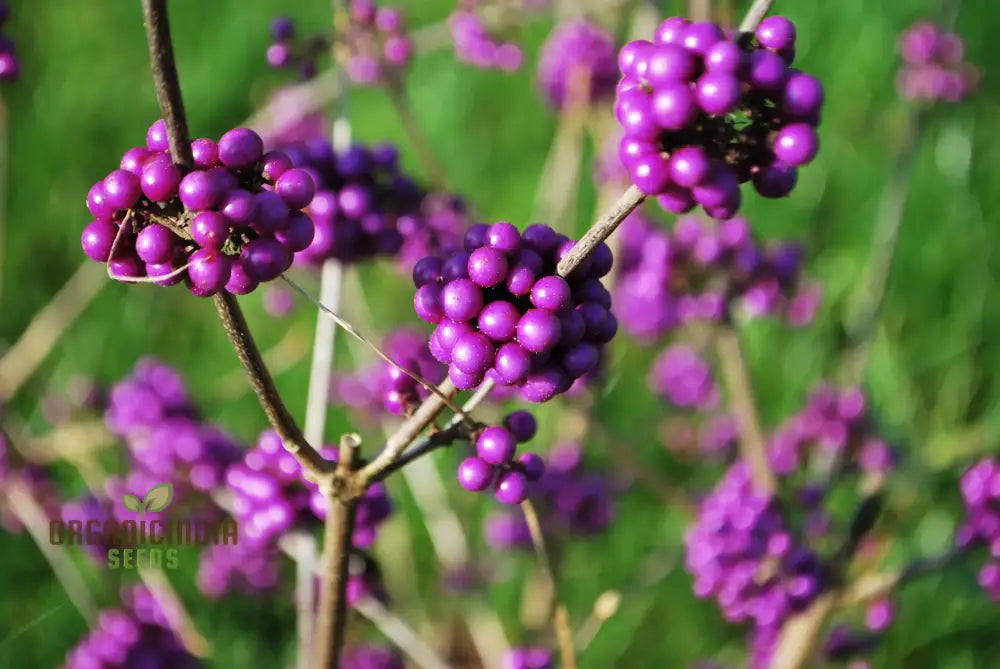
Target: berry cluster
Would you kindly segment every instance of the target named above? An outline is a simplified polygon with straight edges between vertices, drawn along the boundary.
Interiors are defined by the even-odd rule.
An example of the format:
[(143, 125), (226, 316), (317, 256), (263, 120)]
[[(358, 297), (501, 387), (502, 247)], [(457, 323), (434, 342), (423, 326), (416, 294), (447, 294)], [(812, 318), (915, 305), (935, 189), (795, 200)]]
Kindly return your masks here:
[(356, 84), (365, 85), (376, 84), (397, 73), (409, 63), (413, 55), (413, 43), (405, 31), (403, 17), (398, 9), (377, 7), (374, 0), (351, 0), (349, 8), (350, 22), (345, 35), (347, 61), (344, 65), (346, 73)]
[(186, 174), (171, 161), (165, 123), (159, 120), (148, 129), (146, 146), (129, 149), (122, 158), (121, 166), (91, 188), (86, 203), (95, 220), (83, 230), (82, 246), (89, 258), (106, 263), (114, 279), (133, 281), (147, 276), (158, 285), (173, 285), (185, 279), (190, 292), (206, 298), (223, 290), (242, 295), (252, 292), (260, 283), (275, 279), (291, 266), (293, 254), (306, 248), (313, 240), (313, 223), (301, 209), (311, 203), (316, 186), (308, 172), (293, 167), (288, 155), (274, 151), (264, 154), (262, 139), (250, 129), (239, 128), (228, 131), (217, 142), (204, 137), (191, 142), (195, 168)]
[(67, 653), (64, 669), (112, 669), (122, 667), (140, 667), (152, 669), (192, 668), (201, 666), (200, 662), (186, 650), (170, 622), (172, 617), (165, 612), (149, 590), (142, 586), (134, 586), (123, 591), (123, 607), (119, 609), (105, 609), (99, 613), (96, 626), (73, 648)]
[(532, 647), (528, 648), (513, 648), (504, 655), (500, 665), (501, 669), (553, 669), (556, 667), (552, 651), (546, 648), (540, 647)]
[(718, 404), (719, 394), (710, 366), (698, 354), (694, 349), (683, 345), (666, 347), (657, 357), (653, 363), (648, 378), (648, 385), (657, 394), (667, 398), (676, 406), (704, 410), (715, 408)]
[(978, 87), (979, 72), (976, 68), (964, 62), (965, 49), (963, 40), (953, 32), (943, 31), (930, 22), (921, 21), (908, 28), (900, 37), (899, 48), (903, 63), (897, 75), (897, 89), (905, 99), (929, 102), (944, 100), (956, 104)]
[(682, 17), (667, 18), (657, 29), (653, 42), (637, 40), (623, 46), (617, 59), (623, 76), (618, 85), (615, 113), (626, 133), (618, 152), (635, 185), (647, 195), (654, 195), (666, 210), (682, 214), (699, 205), (713, 218), (726, 219), (734, 215), (741, 204), (740, 184), (752, 180), (757, 192), (766, 197), (784, 197), (796, 186), (797, 168), (810, 162), (820, 149), (816, 128), (824, 96), (822, 86), (815, 77), (790, 68), (795, 52), (795, 27), (786, 17), (770, 16), (760, 24), (750, 45), (735, 39), (713, 22), (690, 22)]
[(317, 58), (329, 49), (329, 38), (323, 34), (315, 35), (296, 43), (296, 33), (294, 23), (290, 17), (284, 16), (279, 16), (272, 20), (270, 31), (272, 42), (267, 48), (265, 57), (268, 65), (275, 69), (297, 69), (299, 75), (302, 80), (312, 79), (317, 73)]
[(539, 87), (547, 102), (555, 109), (561, 109), (568, 104), (583, 104), (600, 100), (613, 94), (618, 77), (615, 43), (612, 37), (602, 28), (584, 19), (575, 19), (559, 25), (552, 32), (543, 46), (540, 54), (537, 77)]
[(497, 69), (509, 72), (517, 71), (523, 63), (523, 53), (521, 47), (514, 43), (498, 41), (489, 31), (484, 21), (472, 8), (476, 1), (462, 0), (464, 6), (454, 12), (448, 19), (455, 55), (458, 60), (482, 69)]
[(460, 197), (445, 193), (430, 192), (425, 195), (421, 203), (419, 215), (409, 214), (400, 216), (397, 221), (397, 227), (404, 240), (397, 256), (397, 263), (401, 272), (410, 273), (416, 262), (429, 255), (447, 256), (456, 251), (462, 250), (466, 231), (472, 225), (472, 219), (464, 202)]
[(545, 463), (537, 454), (530, 452), (523, 453), (515, 459), (517, 446), (531, 440), (537, 431), (537, 424), (534, 417), (527, 411), (516, 411), (504, 417), (502, 426), (489, 426), (481, 431), (476, 440), (476, 455), (467, 458), (458, 466), (457, 477), (460, 485), (469, 491), (480, 492), (492, 487), (497, 500), (505, 504), (519, 504), (527, 498), (529, 482), (537, 482), (545, 473)]
[(339, 663), (344, 669), (405, 669), (404, 661), (398, 653), (390, 649), (369, 644), (351, 646), (345, 649)]
[(808, 457), (817, 452), (823, 456), (844, 456), (847, 463), (870, 476), (881, 480), (893, 470), (895, 460), (891, 447), (874, 432), (866, 398), (860, 388), (851, 388), (838, 392), (830, 386), (822, 385), (811, 393), (804, 409), (790, 418), (775, 431), (771, 438), (769, 455), (772, 467), (779, 476), (790, 475), (803, 468)]
[(715, 598), (726, 620), (733, 622), (751, 621), (756, 628), (753, 635), (772, 640), (788, 616), (807, 607), (823, 588), (825, 582), (821, 562), (814, 552), (797, 544), (774, 499), (755, 492), (749, 467), (742, 460), (732, 465), (717, 486), (700, 504), (697, 521), (685, 532), (686, 567), (694, 577), (694, 593), (701, 598)]
[[(395, 415), (402, 415), (414, 409), (430, 392), (397, 367), (380, 360), (368, 369), (362, 369), (352, 375), (340, 376), (334, 379), (330, 401), (345, 404), (370, 414), (380, 415), (383, 411)], [(436, 384), (443, 380), (447, 368), (432, 357), (428, 348), (426, 334), (411, 328), (402, 328), (387, 335), (382, 344), (382, 350), (396, 363), (427, 381)]]
[(799, 276), (802, 266), (802, 253), (798, 244), (786, 243), (764, 248), (754, 241), (747, 220), (736, 216), (714, 227), (694, 217), (682, 217), (677, 220), (672, 233), (660, 228), (640, 214), (633, 214), (621, 227), (621, 268), (615, 288), (616, 313), (627, 331), (641, 340), (652, 341), (686, 323), (705, 320), (718, 321), (725, 316), (730, 304), (737, 301), (750, 316), (780, 313), (793, 325), (803, 325), (812, 320), (819, 303), (819, 287), (808, 285), (800, 288)]
[(298, 250), (295, 261), (309, 265), (319, 265), (329, 258), (347, 262), (358, 262), (382, 255), (393, 255), (402, 247), (403, 237), (397, 225), (399, 217), (409, 214), (418, 216), (422, 194), (415, 182), (400, 171), (397, 150), (390, 144), (377, 145), (370, 148), (357, 144), (342, 152), (336, 152), (329, 140), (323, 137), (316, 137), (306, 143), (285, 145), (282, 150), (299, 170), (310, 176), (316, 185), (316, 192), (306, 210), (315, 226), (311, 243)]
[[(542, 524), (550, 531), (585, 537), (602, 533), (614, 519), (614, 504), (611, 488), (606, 478), (598, 472), (585, 470), (582, 465), (582, 449), (578, 443), (564, 442), (556, 445), (547, 456), (544, 474), (535, 482), (529, 484), (527, 494), (534, 502)], [(484, 538), (490, 546), (498, 550), (531, 547), (531, 539), (528, 527), (522, 515), (499, 511), (488, 515), (484, 527)]]
[(449, 377), (459, 389), (474, 389), (489, 375), (498, 385), (519, 386), (523, 399), (541, 403), (569, 389), (574, 381), (597, 366), (602, 348), (617, 332), (617, 321), (610, 311), (611, 296), (598, 279), (609, 272), (613, 263), (610, 249), (604, 244), (566, 279), (554, 273), (557, 264), (575, 244), (542, 223), (528, 226), (522, 234), (509, 222), (471, 227), (465, 237), (465, 251), (456, 251), (447, 257), (429, 256), (414, 265), (413, 276), (417, 290), (413, 302), (418, 317), (437, 326), (430, 340), (430, 349), (435, 358), (449, 365)]
[[(20, 73), (20, 63), (18, 57), (15, 43), (9, 38), (0, 34), (0, 81), (11, 82), (18, 80)], [(8, 2), (0, 1), (0, 26), (10, 18), (10, 6)]]
[(199, 417), (183, 381), (177, 371), (157, 359), (145, 358), (137, 362), (131, 374), (111, 387), (104, 419), (109, 431), (123, 438), (133, 467), (125, 481), (128, 492), (141, 494), (157, 483), (174, 482), (175, 498), (183, 498), (187, 492), (207, 493), (221, 485), (226, 468), (239, 459), (242, 448), (231, 438)]
[(1000, 464), (995, 457), (988, 457), (981, 460), (967, 470), (963, 475), (960, 482), (960, 489), (966, 512), (966, 518), (956, 533), (956, 543), (960, 550), (977, 546), (984, 546), (990, 548), (990, 556), (979, 572), (979, 584), (994, 601), (1000, 602), (1000, 560), (997, 556), (997, 547), (1000, 547)]

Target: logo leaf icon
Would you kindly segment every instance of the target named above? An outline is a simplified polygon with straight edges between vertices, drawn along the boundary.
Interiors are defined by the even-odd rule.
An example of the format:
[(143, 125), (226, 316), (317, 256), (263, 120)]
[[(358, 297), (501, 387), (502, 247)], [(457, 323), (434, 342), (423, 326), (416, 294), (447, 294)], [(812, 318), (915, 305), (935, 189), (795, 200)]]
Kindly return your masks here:
[(139, 512), (142, 503), (137, 496), (128, 493), (124, 493), (121, 498), (122, 504), (125, 509), (132, 512)]
[(143, 506), (146, 511), (156, 512), (163, 511), (171, 502), (173, 495), (173, 484), (168, 483), (164, 483), (153, 487), (146, 494), (142, 501)]

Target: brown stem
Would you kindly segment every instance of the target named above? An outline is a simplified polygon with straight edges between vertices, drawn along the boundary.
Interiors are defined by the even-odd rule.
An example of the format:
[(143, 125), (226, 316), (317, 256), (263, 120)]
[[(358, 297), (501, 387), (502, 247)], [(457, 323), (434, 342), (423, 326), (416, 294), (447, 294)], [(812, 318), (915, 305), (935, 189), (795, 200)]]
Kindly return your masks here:
[(215, 295), (214, 301), (225, 330), (236, 351), (238, 357), (269, 421), (283, 441), (284, 445), (299, 461), (309, 474), (317, 478), (330, 470), (330, 465), (305, 439), (299, 427), (285, 405), (261, 356), (235, 296), (225, 290)]
[(645, 200), (645, 195), (634, 185), (628, 188), (625, 192), (611, 207), (588, 231), (559, 263), (557, 267), (557, 273), (564, 277), (568, 275), (582, 263), (585, 258), (589, 257), (600, 244), (605, 241), (633, 210)]
[(739, 445), (741, 457), (750, 465), (754, 481), (760, 492), (770, 495), (774, 494), (777, 486), (775, 477), (767, 457), (766, 442), (760, 425), (752, 388), (738, 333), (732, 323), (726, 322), (719, 327), (716, 339), (717, 351), (723, 376), (728, 390), (729, 398), (739, 431)]
[[(331, 486), (323, 490), (328, 500), (328, 507), (322, 556), (324, 574), (315, 636), (316, 644), (316, 668), (321, 669), (338, 669), (344, 643), (347, 611), (345, 590), (347, 582), (351, 543), (357, 508), (355, 500), (342, 501)], [(354, 475), (361, 440), (356, 434), (343, 435), (340, 443), (337, 473), (345, 479)]]
[(158, 102), (167, 128), (171, 155), (174, 162), (186, 168), (191, 168), (193, 163), (185, 112), (174, 56), (168, 14), (166, 8), (166, 0), (142, 0), (142, 6), (147, 40)]
[[(222, 290), (214, 299), (220, 318), (266, 414), (288, 450), (294, 454), (309, 474), (316, 476), (329, 471), (329, 464), (305, 441), (300, 429), (285, 406), (264, 363), (236, 299), (232, 294)], [(166, 123), (172, 157), (175, 162), (184, 167), (191, 167), (193, 162), (181, 91), (176, 69), (165, 0), (143, 0), (143, 12), (154, 80), (161, 112)]]

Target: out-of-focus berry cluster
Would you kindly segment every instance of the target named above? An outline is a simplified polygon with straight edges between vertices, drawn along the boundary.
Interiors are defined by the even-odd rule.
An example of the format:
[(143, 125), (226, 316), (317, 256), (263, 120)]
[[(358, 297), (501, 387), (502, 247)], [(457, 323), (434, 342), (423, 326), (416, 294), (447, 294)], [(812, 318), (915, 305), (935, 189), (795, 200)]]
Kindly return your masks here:
[[(212, 596), (221, 596), (231, 588), (242, 588), (254, 592), (268, 589), (276, 582), (277, 576), (273, 558), (277, 556), (277, 542), (280, 537), (294, 530), (312, 531), (327, 513), (327, 500), (314, 483), (304, 479), (301, 466), (294, 456), (285, 450), (277, 434), (269, 429), (261, 434), (253, 448), (245, 453), (242, 461), (229, 467), (225, 475), (226, 488), (232, 496), (232, 512), (240, 526), (241, 542), (235, 547), (223, 547), (230, 553), (224, 554), (222, 550), (207, 552), (203, 558), (199, 573), (199, 583), (203, 591)], [(374, 542), (378, 526), (391, 515), (392, 507), (383, 484), (377, 483), (369, 488), (359, 502), (352, 542), (357, 549), (368, 549)], [(329, 459), (336, 460), (335, 449), (325, 448), (320, 452)], [(236, 550), (246, 555), (247, 561), (234, 559)], [(251, 559), (255, 569), (253, 573), (247, 571)]]
[(849, 388), (839, 392), (831, 386), (822, 385), (811, 393), (804, 409), (784, 422), (771, 437), (769, 454), (772, 467), (779, 476), (791, 476), (804, 469), (811, 457), (829, 458), (836, 457), (843, 459), (845, 465), (881, 482), (895, 467), (895, 457), (889, 444), (877, 435), (869, 413), (868, 402), (860, 388)]
[(344, 669), (405, 669), (405, 665), (401, 656), (391, 649), (370, 644), (346, 647), (340, 661), (341, 665)]
[(329, 140), (323, 137), (315, 137), (307, 142), (285, 145), (280, 149), (298, 169), (310, 177), (316, 186), (316, 192), (306, 210), (314, 225), (314, 234), (309, 244), (298, 250), (295, 259), (298, 264), (319, 265), (329, 258), (347, 262), (356, 262), (397, 253), (403, 244), (403, 236), (399, 229), (400, 217), (419, 217), (422, 193), (417, 184), (399, 169), (396, 148), (388, 143), (369, 147), (357, 144), (341, 152), (335, 151)]
[(752, 180), (756, 191), (767, 198), (787, 196), (797, 182), (797, 168), (812, 161), (820, 148), (816, 129), (824, 96), (823, 87), (815, 77), (791, 68), (795, 51), (795, 27), (786, 17), (772, 16), (762, 21), (750, 43), (740, 42), (713, 22), (691, 22), (681, 17), (667, 18), (657, 29), (653, 42), (637, 40), (623, 46), (617, 59), (623, 76), (618, 85), (615, 114), (625, 131), (618, 153), (634, 184), (647, 195), (654, 195), (666, 210), (682, 214), (699, 205), (713, 218), (728, 219), (736, 213), (742, 200), (740, 184)]
[[(17, 55), (17, 51), (15, 43), (10, 38), (5, 35), (0, 35), (0, 81), (9, 82), (14, 82), (19, 78), (20, 72), (20, 62)], [(10, 6), (8, 2), (0, 2), (0, 27), (10, 18)]]
[(122, 592), (123, 608), (102, 610), (98, 615), (97, 624), (66, 656), (64, 669), (113, 669), (123, 667), (140, 667), (151, 669), (183, 669), (203, 666), (198, 660), (185, 649), (171, 623), (171, 619), (148, 589), (142, 586), (132, 586)]
[(995, 457), (988, 457), (981, 460), (967, 470), (963, 475), (960, 482), (960, 489), (967, 516), (955, 535), (957, 548), (964, 549), (983, 546), (989, 550), (989, 556), (979, 572), (979, 584), (994, 601), (1000, 602), (1000, 518), (1000, 464)]
[(429, 255), (437, 255), (446, 256), (463, 249), (465, 232), (474, 222), (462, 198), (446, 193), (428, 192), (421, 202), (419, 216), (404, 214), (397, 219), (397, 228), (403, 237), (403, 243), (397, 257), (400, 270), (407, 273), (411, 272), (416, 262)]
[(555, 109), (560, 109), (569, 104), (583, 104), (595, 102), (613, 94), (618, 75), (615, 45), (612, 37), (606, 30), (584, 19), (576, 19), (557, 25), (543, 46), (540, 56), (537, 75), (538, 85), (546, 101)]
[(328, 35), (320, 34), (297, 40), (295, 25), (289, 16), (278, 16), (272, 20), (270, 32), (272, 41), (266, 51), (265, 57), (268, 65), (275, 69), (296, 69), (300, 78), (305, 81), (317, 75), (317, 58), (331, 47)]
[(111, 432), (123, 438), (133, 464), (126, 481), (141, 494), (157, 483), (172, 482), (175, 499), (180, 501), (189, 492), (207, 494), (222, 484), (226, 468), (239, 459), (242, 449), (234, 440), (200, 418), (182, 379), (175, 369), (154, 358), (144, 358), (137, 362), (131, 374), (114, 385), (109, 391), (105, 422)]
[(313, 240), (313, 221), (301, 210), (311, 203), (316, 186), (308, 172), (294, 168), (287, 154), (274, 151), (264, 154), (262, 138), (249, 129), (239, 128), (226, 132), (218, 142), (202, 137), (191, 142), (195, 168), (187, 173), (171, 161), (165, 124), (159, 120), (149, 128), (146, 145), (132, 148), (125, 153), (119, 167), (89, 189), (87, 205), (95, 219), (83, 230), (82, 247), (90, 258), (107, 264), (112, 277), (126, 282), (146, 277), (163, 286), (185, 281), (191, 293), (205, 298), (224, 290), (240, 295), (252, 292), (261, 282), (274, 280), (292, 265), (293, 254), (307, 248)]
[(497, 69), (509, 72), (519, 70), (523, 62), (523, 52), (520, 46), (511, 42), (503, 42), (491, 33), (483, 18), (474, 9), (479, 4), (479, 0), (460, 0), (459, 6), (448, 20), (455, 55), (458, 60), (482, 69)]
[[(781, 627), (790, 614), (804, 610), (829, 581), (824, 555), (835, 555), (845, 537), (835, 535), (836, 526), (826, 505), (830, 485), (811, 480), (820, 465), (829, 468), (832, 457), (838, 459), (837, 471), (843, 474), (857, 471), (880, 484), (895, 466), (892, 451), (885, 441), (876, 436), (864, 394), (854, 387), (840, 392), (823, 385), (811, 394), (804, 409), (781, 425), (769, 439), (769, 457), (773, 471), (794, 503), (782, 508), (777, 497), (763, 494), (755, 487), (748, 464), (738, 459), (699, 506), (698, 517), (685, 536), (687, 569), (693, 574), (695, 595), (715, 599), (729, 622), (751, 622), (752, 667), (767, 668)], [(877, 611), (871, 613), (877, 627)]]
[(501, 658), (500, 669), (555, 669), (554, 657), (551, 650), (543, 647), (529, 647), (527, 648), (512, 648)]
[[(578, 443), (564, 442), (556, 445), (546, 457), (544, 474), (536, 481), (528, 484), (526, 493), (531, 499), (547, 532), (557, 532), (569, 536), (589, 537), (603, 532), (614, 519), (614, 503), (612, 486), (606, 477), (594, 470), (585, 469), (582, 462), (582, 449)], [(489, 545), (497, 550), (531, 547), (531, 535), (522, 514), (498, 511), (487, 516), (484, 526), (484, 538)]]
[[(402, 14), (398, 8), (378, 7), (374, 0), (350, 0), (342, 39), (338, 40), (337, 48), (342, 50), (337, 55), (350, 79), (357, 85), (371, 85), (381, 83), (405, 67), (413, 57), (413, 43), (406, 33)], [(330, 49), (332, 40), (328, 33), (320, 33), (297, 40), (294, 22), (288, 16), (279, 16), (272, 21), (271, 30), (272, 42), (265, 53), (268, 66), (277, 69), (297, 69), (300, 78), (309, 79), (317, 75), (317, 58)]]
[(793, 325), (802, 325), (811, 321), (818, 306), (820, 290), (814, 285), (800, 286), (802, 255), (801, 248), (791, 242), (762, 248), (753, 238), (747, 220), (736, 216), (713, 228), (695, 217), (679, 217), (672, 233), (662, 229), (640, 214), (633, 214), (621, 227), (620, 270), (615, 288), (615, 312), (626, 331), (641, 340), (652, 341), (691, 321), (721, 321), (731, 303), (737, 303), (751, 316), (778, 313)]
[[(764, 639), (773, 640), (788, 616), (807, 607), (825, 585), (821, 562), (816, 553), (798, 543), (774, 499), (755, 491), (749, 466), (740, 461), (732, 465), (713, 491), (700, 503), (697, 520), (685, 533), (686, 565), (694, 578), (694, 592), (699, 598), (715, 598), (726, 620), (733, 623), (751, 622), (754, 627), (752, 638), (760, 637), (754, 645), (771, 646)], [(752, 662), (753, 667), (767, 667), (768, 663)], [(760, 655), (766, 657), (770, 651), (765, 649)]]
[[(332, 380), (331, 402), (342, 403), (367, 414), (377, 416), (385, 412), (395, 415), (403, 415), (414, 408), (429, 395), (429, 391), (399, 369), (380, 359), (370, 367), (348, 375), (339, 375)], [(444, 378), (447, 368), (431, 356), (427, 343), (427, 334), (412, 328), (402, 328), (387, 335), (383, 341), (382, 348), (386, 355), (405, 369), (414, 373), (430, 383), (437, 384)]]
[(345, 70), (354, 82), (361, 85), (371, 85), (384, 81), (406, 66), (413, 56), (413, 43), (405, 31), (403, 16), (398, 8), (378, 7), (373, 0), (351, 0), (348, 13), (350, 19), (345, 36), (346, 54)]
[(955, 33), (942, 30), (932, 23), (922, 20), (909, 28), (900, 35), (899, 49), (903, 62), (897, 76), (897, 89), (904, 99), (927, 102), (944, 101), (956, 104), (977, 89), (980, 71), (964, 62), (965, 48), (963, 40)]
[(517, 446), (531, 440), (537, 431), (537, 424), (534, 417), (528, 411), (516, 411), (505, 416), (501, 426), (490, 426), (483, 429), (476, 438), (476, 454), (465, 459), (458, 467), (457, 476), (460, 485), (467, 490), (478, 492), (493, 488), (496, 499), (502, 503), (511, 505), (518, 504), (527, 498), (529, 483), (539, 481), (545, 471), (545, 463), (536, 453), (525, 452), (515, 459)]
[(437, 326), (430, 340), (430, 349), (435, 358), (449, 365), (449, 376), (458, 389), (474, 389), (488, 376), (500, 385), (519, 387), (524, 400), (541, 403), (569, 389), (575, 380), (596, 367), (603, 347), (617, 333), (617, 321), (610, 311), (611, 297), (599, 280), (612, 269), (611, 250), (603, 244), (566, 279), (555, 274), (556, 265), (575, 243), (544, 224), (529, 225), (522, 234), (510, 223), (502, 222), (471, 227), (465, 237), (465, 251), (457, 251), (446, 257), (428, 256), (414, 265), (413, 276), (417, 291), (413, 300), (416, 313), (423, 320)]

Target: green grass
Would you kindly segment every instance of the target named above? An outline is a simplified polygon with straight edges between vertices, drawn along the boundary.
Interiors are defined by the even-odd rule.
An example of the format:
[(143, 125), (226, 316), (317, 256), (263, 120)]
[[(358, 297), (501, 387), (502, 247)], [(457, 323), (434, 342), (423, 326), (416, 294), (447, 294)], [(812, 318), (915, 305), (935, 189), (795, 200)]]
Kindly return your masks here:
[[(886, 433), (902, 446), (907, 475), (893, 490), (882, 531), (900, 533), (888, 559), (895, 564), (941, 547), (959, 515), (955, 470), (982, 452), (996, 452), (1000, 394), (993, 371), (1000, 368), (999, 242), (1000, 143), (994, 135), (1000, 106), (995, 18), (989, 3), (967, 3), (958, 14), (957, 29), (966, 38), (968, 58), (985, 72), (980, 92), (964, 104), (934, 109), (923, 128), (901, 234), (866, 382)], [(15, 339), (82, 261), (78, 236), (88, 219), (84, 194), (158, 118), (137, 2), (52, 1), (18, 4), (7, 32), (19, 45), (25, 75), (2, 91), (8, 111), (9, 164), (0, 306), (0, 350)], [(915, 19), (935, 15), (936, 2), (847, 0), (834, 3), (777, 3), (799, 26), (798, 66), (819, 76), (828, 87), (820, 157), (804, 171), (793, 197), (775, 202), (748, 196), (744, 210), (761, 236), (800, 238), (808, 247), (810, 274), (824, 284), (826, 298), (817, 325), (796, 330), (763, 320), (747, 326), (746, 339), (765, 422), (772, 426), (798, 407), (814, 382), (835, 375), (848, 300), (860, 284), (878, 203), (900, 141), (907, 110), (894, 91), (896, 35)], [(684, 514), (638, 486), (622, 496), (615, 526), (603, 536), (563, 547), (560, 573), (572, 619), (582, 622), (601, 591), (622, 589), (622, 605), (581, 658), (581, 667), (682, 667), (707, 656), (738, 663), (743, 635), (723, 624), (713, 604), (696, 601), (680, 561)], [(247, 442), (267, 424), (251, 394), (220, 400), (217, 382), (238, 367), (210, 303), (176, 290), (108, 283), (8, 407), (42, 432), (39, 399), (82, 371), (107, 384), (122, 377), (142, 355), (154, 355), (181, 369), (206, 415)], [(419, 59), (407, 80), (407, 92), (451, 183), (488, 219), (527, 223), (555, 124), (535, 92), (531, 67), (514, 76), (465, 68), (445, 50)], [(175, 0), (169, 4), (190, 129), (195, 136), (217, 136), (249, 115), (281, 79), (262, 64), (268, 23), (278, 4), (261, 0)], [(968, 563), (908, 588), (899, 600), (900, 616), (876, 658), (876, 667), (992, 667), (1000, 653), (993, 607), (975, 585), (975, 566)], [(56, 667), (86, 629), (28, 536), (0, 534), (0, 667)], [(170, 576), (213, 650), (211, 666), (277, 667), (294, 657), (294, 621), (289, 597), (266, 601), (238, 597), (206, 604), (193, 585), (193, 559)], [(621, 337), (613, 351), (612, 384), (592, 413), (614, 433), (628, 436), (645, 467), (691, 489), (710, 486), (719, 470), (679, 461), (657, 439), (656, 428), (667, 410), (645, 392), (644, 374), (652, 354)], [(463, 602), (441, 595), (429, 539), (404, 484), (390, 483), (400, 510), (377, 548), (401, 614), (413, 622), (462, 611)], [(480, 601), (496, 608), (512, 641), (548, 643), (545, 634), (522, 629), (517, 616), (530, 557), (493, 556), (476, 540), (476, 553), (511, 578), (494, 584)], [(359, 141), (401, 141), (406, 166), (416, 172), (419, 165), (383, 92), (365, 89), (351, 99), (352, 130)], [(408, 283), (382, 264), (361, 271), (369, 308), (381, 329), (412, 322)], [(315, 315), (302, 305), (289, 320), (266, 316), (259, 293), (241, 301), (262, 348), (267, 350), (293, 328), (310, 338)], [(277, 378), (286, 402), (301, 415), (309, 373), (304, 360)], [(402, 2), (415, 26), (443, 19), (452, 1)], [(491, 503), (456, 494), (453, 500), (472, 532)], [(294, 9), (303, 26), (323, 26), (330, 20), (328, 3), (315, 1)], [(585, 174), (574, 228), (581, 232), (591, 220), (595, 195)], [(115, 604), (116, 581), (90, 571), (94, 592), (103, 605)], [(545, 407), (539, 449), (561, 433), (556, 407)], [(551, 24), (539, 21), (524, 32), (530, 64)], [(352, 428), (346, 412), (332, 411), (328, 435)], [(588, 450), (595, 466), (612, 468), (608, 450), (595, 443)], [(59, 473), (69, 492), (83, 489), (80, 477), (66, 466)], [(444, 452), (438, 463), (448, 481), (457, 455)], [(641, 581), (652, 561), (666, 574), (651, 584)], [(351, 638), (371, 634), (357, 622)], [(361, 351), (343, 339), (340, 350)]]

